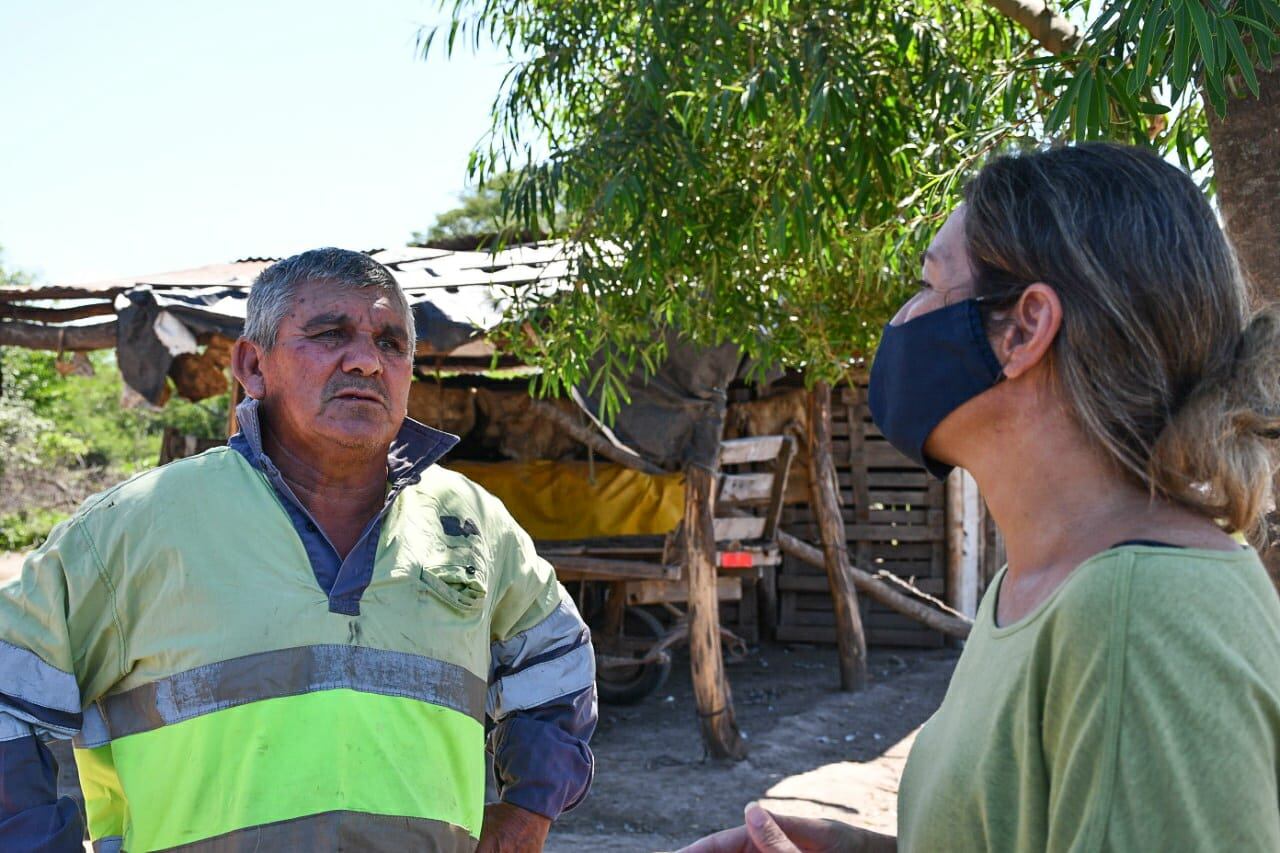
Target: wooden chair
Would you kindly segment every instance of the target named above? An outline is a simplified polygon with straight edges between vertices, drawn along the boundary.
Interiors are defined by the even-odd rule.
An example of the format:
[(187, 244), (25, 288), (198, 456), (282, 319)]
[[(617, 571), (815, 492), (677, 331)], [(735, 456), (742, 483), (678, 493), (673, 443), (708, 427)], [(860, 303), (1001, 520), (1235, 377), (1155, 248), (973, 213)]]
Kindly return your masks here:
[[(556, 569), (559, 579), (567, 584), (580, 581), (580, 605), (593, 623), (601, 699), (620, 703), (638, 701), (661, 686), (670, 670), (670, 649), (688, 639), (686, 613), (678, 606), (687, 602), (687, 582), (684, 577), (682, 534), (678, 529), (665, 537), (622, 536), (599, 539), (539, 543), (538, 550)], [(776, 618), (776, 568), (782, 559), (775, 539), (795, 444), (791, 436), (777, 435), (728, 440), (721, 444), (714, 533), (717, 546), (718, 598), (736, 608), (736, 618), (720, 629), (730, 655), (746, 653), (746, 641), (757, 641), (760, 635), (759, 614), (763, 614), (765, 632), (771, 632)], [(645, 606), (660, 606), (672, 616), (671, 625), (664, 626)]]

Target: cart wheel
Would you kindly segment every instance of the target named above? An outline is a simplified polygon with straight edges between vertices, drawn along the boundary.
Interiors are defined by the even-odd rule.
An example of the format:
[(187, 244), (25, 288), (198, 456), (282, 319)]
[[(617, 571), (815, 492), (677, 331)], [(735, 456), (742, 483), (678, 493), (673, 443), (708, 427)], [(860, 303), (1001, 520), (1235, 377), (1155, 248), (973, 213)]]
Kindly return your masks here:
[[(622, 705), (636, 704), (662, 687), (670, 674), (671, 663), (669, 658), (666, 662), (645, 664), (632, 667), (610, 667), (597, 671), (597, 687), (599, 700), (604, 703)], [(641, 609), (632, 607), (626, 609), (623, 621), (622, 636), (631, 638), (649, 640), (656, 644), (666, 635), (666, 630), (656, 617)]]

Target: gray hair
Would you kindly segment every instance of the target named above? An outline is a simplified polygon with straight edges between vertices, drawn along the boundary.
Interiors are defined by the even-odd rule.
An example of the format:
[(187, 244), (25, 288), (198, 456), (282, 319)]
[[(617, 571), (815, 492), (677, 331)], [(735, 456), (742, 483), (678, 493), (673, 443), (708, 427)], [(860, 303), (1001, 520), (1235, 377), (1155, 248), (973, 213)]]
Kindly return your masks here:
[(402, 290), (390, 270), (364, 253), (330, 247), (307, 251), (279, 261), (261, 271), (253, 283), (248, 298), (243, 336), (268, 351), (274, 347), (280, 324), (292, 305), (300, 286), (310, 282), (328, 282), (351, 288), (374, 287), (389, 295), (403, 313), (409, 338), (409, 352), (412, 357), (416, 334), (413, 313)]

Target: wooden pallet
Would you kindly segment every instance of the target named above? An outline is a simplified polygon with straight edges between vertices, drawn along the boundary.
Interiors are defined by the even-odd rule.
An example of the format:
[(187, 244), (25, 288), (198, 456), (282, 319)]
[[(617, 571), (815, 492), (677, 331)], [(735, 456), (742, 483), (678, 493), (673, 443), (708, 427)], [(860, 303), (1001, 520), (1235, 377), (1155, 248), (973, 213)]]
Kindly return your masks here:
[[(871, 572), (885, 570), (912, 581), (924, 591), (945, 598), (946, 573), (945, 487), (892, 447), (871, 421), (864, 383), (835, 390), (832, 411), (833, 454), (850, 558), (856, 566)], [(776, 582), (780, 607), (776, 638), (788, 642), (835, 643), (834, 619), (826, 576), (822, 570), (788, 556), (781, 564)], [(944, 642), (943, 636), (865, 597), (859, 601), (869, 644), (939, 648)], [(818, 531), (809, 505), (799, 503), (785, 508), (781, 528), (808, 542), (818, 542)]]

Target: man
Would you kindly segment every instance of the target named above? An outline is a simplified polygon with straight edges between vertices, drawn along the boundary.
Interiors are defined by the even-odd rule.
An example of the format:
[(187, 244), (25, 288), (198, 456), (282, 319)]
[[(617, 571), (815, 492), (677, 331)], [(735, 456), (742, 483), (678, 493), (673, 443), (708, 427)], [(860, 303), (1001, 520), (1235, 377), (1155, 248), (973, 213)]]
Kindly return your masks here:
[[(40, 736), (72, 736), (95, 850), (187, 850), (538, 851), (553, 819), (585, 796), (594, 766), (587, 742), (595, 726), (594, 660), (588, 633), (568, 596), (499, 501), (462, 477), (433, 465), (458, 439), (405, 418), (414, 346), (413, 314), (390, 272), (364, 254), (324, 248), (283, 260), (262, 272), (250, 292), (244, 336), (234, 345), (233, 370), (249, 397), (237, 410), (241, 430), (227, 446), (144, 473), (88, 501), (25, 562), (21, 578), (0, 592), (0, 850), (80, 850), (82, 831), (74, 804), (56, 799), (53, 762)], [(501, 803), (484, 806), (486, 716)]]

